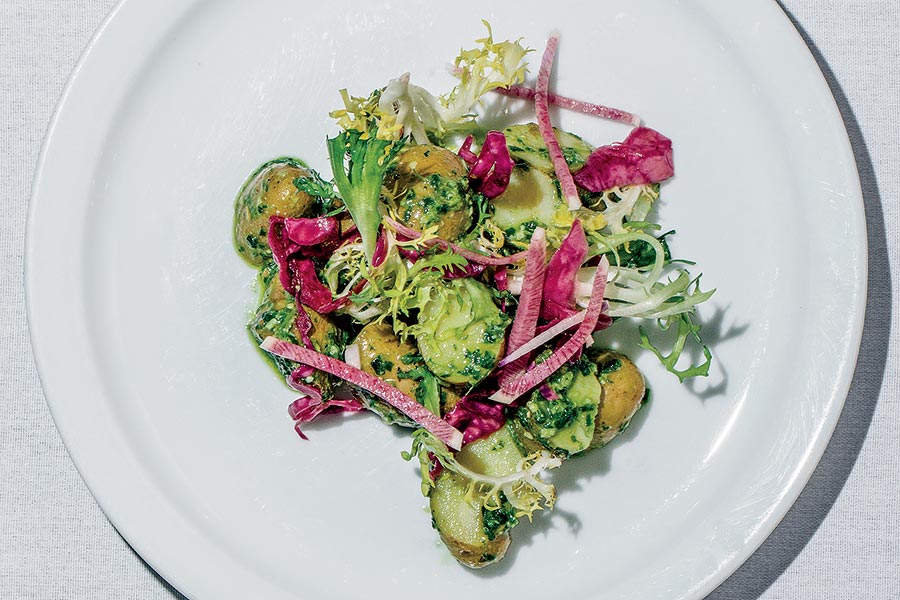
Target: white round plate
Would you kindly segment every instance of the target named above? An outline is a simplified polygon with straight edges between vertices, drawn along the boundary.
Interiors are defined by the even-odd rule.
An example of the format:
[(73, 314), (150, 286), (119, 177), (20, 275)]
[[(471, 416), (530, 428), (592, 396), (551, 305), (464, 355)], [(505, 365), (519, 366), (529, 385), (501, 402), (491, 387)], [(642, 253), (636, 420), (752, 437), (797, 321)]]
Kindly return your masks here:
[[(479, 1), (447, 5), (424, 2), (315, 3), (292, 0), (124, 0), (106, 21), (73, 74), (46, 139), (31, 200), (27, 252), (27, 299), (36, 358), (51, 410), (77, 467), (111, 521), (149, 564), (192, 600), (389, 597), (393, 598), (572, 597), (697, 599), (707, 594), (756, 549), (796, 498), (823, 451), (845, 398), (858, 350), (865, 299), (866, 240), (858, 176), (842, 121), (817, 66), (775, 2), (607, 0), (549, 11), (545, 2), (523, 1), (501, 10)], [(266, 366), (244, 330), (256, 298), (253, 273), (234, 252), (231, 239), (233, 196), (247, 174), (268, 158), (296, 154), (327, 174), (325, 136), (336, 131), (327, 111), (338, 106), (340, 87), (362, 96), (405, 71), (436, 93), (451, 88), (446, 64), (484, 33), (480, 17), (491, 21), (496, 39), (522, 37), (540, 50), (552, 28), (562, 33), (554, 82), (558, 93), (633, 110), (675, 142), (677, 177), (662, 188), (661, 221), (678, 232), (670, 241), (675, 255), (693, 259), (716, 296), (699, 311), (716, 358), (709, 380), (682, 386), (647, 353), (635, 355), (653, 390), (652, 400), (628, 432), (606, 449), (564, 465), (554, 476), (559, 490), (557, 509), (515, 529), (513, 549), (502, 565), (476, 573), (458, 566), (439, 543), (420, 492), (417, 466), (399, 458), (410, 442), (371, 415), (337, 418), (310, 427), (308, 443), (295, 436), (285, 408), (294, 397)], [(625, 137), (626, 126), (559, 112), (558, 123), (598, 145)], [(635, 334), (616, 325), (627, 347)]]

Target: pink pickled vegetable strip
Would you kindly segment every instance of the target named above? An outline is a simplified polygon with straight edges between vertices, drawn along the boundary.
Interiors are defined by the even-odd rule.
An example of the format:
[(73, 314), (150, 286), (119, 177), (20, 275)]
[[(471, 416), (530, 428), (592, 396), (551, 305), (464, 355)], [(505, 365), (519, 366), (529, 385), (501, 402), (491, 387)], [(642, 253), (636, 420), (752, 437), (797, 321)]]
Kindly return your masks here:
[(515, 318), (512, 324), (507, 342), (507, 356), (498, 366), (510, 365), (499, 374), (500, 386), (513, 379), (527, 367), (528, 362), (527, 352), (510, 359), (509, 356), (534, 337), (541, 310), (543, 289), (547, 270), (546, 251), (546, 237), (544, 228), (537, 227), (533, 233), (527, 253), (524, 279)]
[(603, 295), (605, 291), (607, 276), (608, 262), (605, 256), (600, 261), (592, 289), (589, 305), (585, 311), (582, 322), (572, 337), (557, 350), (544, 362), (535, 365), (519, 377), (493, 394), (490, 399), (501, 403), (508, 404), (542, 383), (570, 359), (580, 352), (584, 345), (591, 340), (592, 334), (600, 316), (603, 304)]
[[(509, 354), (498, 362), (498, 367), (503, 367), (521, 358), (525, 357), (532, 351), (548, 342), (564, 332), (581, 323), (584, 319), (585, 315), (585, 311), (579, 311), (574, 314), (554, 324)], [(501, 375), (501, 387), (504, 381)]]
[(469, 263), (464, 267), (460, 267), (454, 266), (446, 270), (443, 275), (444, 279), (457, 279), (471, 277), (477, 277), (485, 271), (486, 267), (485, 265), (474, 263)]
[(550, 260), (548, 270), (554, 276), (544, 282), (543, 303), (541, 310), (541, 317), (547, 321), (554, 321), (568, 317), (576, 312), (576, 287), (577, 275), (588, 253), (589, 248), (580, 220), (576, 219), (573, 223), (570, 230)]
[[(629, 124), (638, 127), (643, 122), (640, 116), (623, 110), (561, 96), (548, 92), (547, 97), (549, 104), (574, 111)], [(535, 90), (524, 86), (515, 84), (508, 87), (493, 88), (493, 91), (507, 96), (534, 101), (536, 94)]]
[(374, 394), (395, 407), (455, 450), (460, 450), (464, 434), (437, 416), (413, 399), (379, 378), (354, 367), (342, 361), (303, 347), (269, 336), (260, 344), (263, 350), (295, 362), (308, 365), (337, 377)]
[(559, 39), (557, 35), (553, 33), (548, 40), (538, 73), (535, 95), (535, 107), (537, 123), (561, 187), (561, 190), (570, 210), (575, 210), (581, 207), (581, 204), (573, 177), (564, 158), (550, 120), (548, 106), (548, 93), (550, 73)]
[[(438, 238), (433, 238), (424, 242), (425, 246), (440, 246), (445, 249), (449, 248), (454, 252), (469, 261), (488, 266), (497, 266), (512, 265), (525, 259), (527, 251), (520, 252), (506, 257), (484, 255), (461, 247), (446, 240)], [(415, 239), (421, 237), (422, 233), (398, 222), (390, 217), (385, 217), (385, 222), (399, 234), (404, 237), (410, 239)]]

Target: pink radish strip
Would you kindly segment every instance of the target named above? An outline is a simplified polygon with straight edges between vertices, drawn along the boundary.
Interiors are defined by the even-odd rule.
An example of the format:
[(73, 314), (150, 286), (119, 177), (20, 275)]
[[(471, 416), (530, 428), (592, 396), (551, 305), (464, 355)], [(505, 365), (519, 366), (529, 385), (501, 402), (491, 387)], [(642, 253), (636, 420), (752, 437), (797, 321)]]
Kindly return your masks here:
[(581, 350), (584, 345), (591, 340), (592, 333), (601, 313), (607, 277), (608, 261), (604, 255), (597, 268), (597, 272), (592, 289), (590, 301), (580, 325), (572, 337), (545, 361), (534, 366), (518, 378), (492, 395), (490, 399), (507, 405), (544, 381)]
[[(502, 367), (525, 356), (532, 351), (553, 339), (562, 333), (581, 323), (585, 317), (585, 311), (578, 311), (578, 312), (558, 322), (550, 327), (540, 334), (510, 353), (500, 361), (497, 366)], [(501, 376), (501, 388), (504, 384), (504, 380)]]
[(463, 439), (463, 434), (410, 397), (382, 380), (342, 361), (303, 347), (269, 336), (260, 344), (263, 350), (290, 360), (310, 366), (333, 375), (378, 396), (405, 414), (455, 450), (460, 450)]
[(559, 39), (557, 34), (552, 34), (548, 40), (546, 48), (542, 58), (537, 80), (535, 95), (535, 107), (538, 126), (560, 183), (561, 190), (570, 210), (576, 210), (582, 206), (572, 175), (564, 158), (558, 141), (553, 130), (548, 111), (548, 93), (550, 73), (558, 44)]
[[(446, 240), (438, 238), (433, 238), (424, 242), (426, 246), (433, 246), (438, 245), (445, 249), (447, 248), (471, 262), (488, 266), (498, 266), (511, 265), (526, 259), (527, 251), (520, 252), (506, 257), (498, 256), (487, 256), (461, 247)], [(389, 217), (385, 217), (385, 222), (400, 235), (409, 239), (416, 239), (422, 236), (422, 233), (406, 226)]]
[(516, 313), (507, 342), (507, 357), (502, 360), (499, 366), (510, 365), (500, 373), (499, 380), (501, 387), (519, 375), (528, 365), (527, 351), (510, 359), (512, 354), (534, 337), (541, 310), (543, 288), (547, 269), (546, 250), (546, 237), (544, 228), (537, 227), (533, 233), (527, 253), (524, 279)]
[[(574, 111), (629, 124), (638, 127), (643, 122), (640, 116), (623, 110), (604, 106), (550, 93), (547, 96), (549, 104)], [(513, 85), (507, 87), (494, 88), (492, 91), (511, 97), (534, 101), (536, 94), (535, 90), (521, 85)]]

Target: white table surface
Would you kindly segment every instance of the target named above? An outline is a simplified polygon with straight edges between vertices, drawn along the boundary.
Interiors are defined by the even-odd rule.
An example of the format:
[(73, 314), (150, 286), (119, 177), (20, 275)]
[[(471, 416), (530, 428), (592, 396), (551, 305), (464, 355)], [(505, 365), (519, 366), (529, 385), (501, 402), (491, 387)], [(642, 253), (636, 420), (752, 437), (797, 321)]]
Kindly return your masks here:
[[(859, 165), (869, 228), (869, 294), (862, 351), (846, 406), (828, 449), (809, 484), (780, 526), (748, 562), (708, 598), (715, 600), (758, 599), (900, 599), (900, 330), (894, 304), (900, 297), (896, 271), (900, 257), (900, 32), (900, 4), (893, 0), (784, 0), (782, 4), (806, 39), (825, 74), (844, 117)], [(0, 396), (0, 599), (103, 599), (116, 598), (166, 600), (183, 598), (139, 559), (105, 518), (76, 471), (53, 425), (32, 359), (26, 323), (22, 271), (26, 212), (33, 171), (44, 132), (69, 72), (97, 26), (114, 4), (113, 0), (0, 0), (0, 205), (7, 217), (0, 221)]]

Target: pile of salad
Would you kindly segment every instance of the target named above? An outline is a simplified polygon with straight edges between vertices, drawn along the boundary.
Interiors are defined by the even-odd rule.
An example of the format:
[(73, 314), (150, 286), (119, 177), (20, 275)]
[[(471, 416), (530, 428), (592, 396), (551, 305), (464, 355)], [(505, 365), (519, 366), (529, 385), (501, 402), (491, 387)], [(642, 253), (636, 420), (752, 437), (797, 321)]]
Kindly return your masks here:
[[(526, 83), (528, 49), (519, 41), (495, 42), (487, 22), (487, 35), (457, 57), (451, 70), (459, 82), (447, 95), (435, 96), (405, 74), (362, 98), (340, 91), (343, 107), (331, 113), (341, 131), (326, 141), (333, 175), (330, 181), (296, 158), (281, 157), (259, 166), (240, 190), (235, 205), (234, 236), (239, 255), (259, 270), (261, 301), (249, 324), (250, 332), (298, 397), (288, 408), (297, 430), (326, 413), (369, 410), (391, 425), (411, 428), (412, 447), (403, 457), (418, 460), (434, 527), (457, 561), (472, 568), (500, 561), (510, 544), (510, 530), (537, 510), (553, 507), (556, 491), (543, 474), (568, 458), (605, 445), (625, 429), (647, 396), (643, 375), (629, 358), (594, 343), (595, 335), (620, 318), (639, 326), (640, 343), (681, 379), (708, 374), (711, 358), (694, 317), (694, 308), (712, 295), (670, 254), (668, 237), (653, 219), (662, 181), (674, 176), (672, 142), (627, 112), (555, 95), (547, 89), (559, 38), (550, 36), (533, 86)], [(628, 123), (634, 128), (624, 140), (596, 148), (577, 135), (553, 128), (548, 111), (550, 104)], [(534, 105), (534, 121), (489, 131), (480, 125), (476, 111), (485, 98), (501, 94)], [(686, 343), (702, 350), (701, 363), (684, 365)]]

